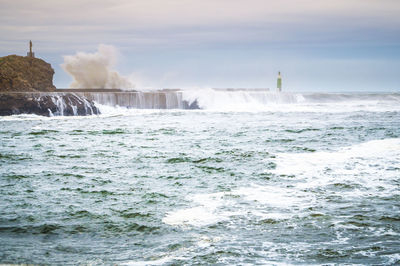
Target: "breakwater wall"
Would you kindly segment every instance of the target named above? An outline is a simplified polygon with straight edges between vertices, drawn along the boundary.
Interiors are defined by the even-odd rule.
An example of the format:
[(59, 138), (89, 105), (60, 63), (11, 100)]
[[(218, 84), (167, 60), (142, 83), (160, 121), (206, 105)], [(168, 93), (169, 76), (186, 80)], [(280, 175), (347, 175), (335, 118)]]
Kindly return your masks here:
[(182, 91), (156, 91), (154, 92), (77, 92), (78, 96), (79, 95), (85, 96), (84, 97), (102, 105), (117, 106), (140, 109), (200, 109), (196, 101), (190, 102), (183, 99)]

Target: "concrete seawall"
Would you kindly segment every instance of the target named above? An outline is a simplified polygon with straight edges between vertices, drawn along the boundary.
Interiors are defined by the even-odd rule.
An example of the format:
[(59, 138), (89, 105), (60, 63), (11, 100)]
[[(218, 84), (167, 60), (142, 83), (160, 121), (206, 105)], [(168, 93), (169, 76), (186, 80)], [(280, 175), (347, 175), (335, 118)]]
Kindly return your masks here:
[(124, 91), (117, 89), (59, 89), (58, 92), (71, 92), (82, 96), (99, 104), (113, 106), (141, 109), (199, 109), (196, 101), (191, 103), (182, 99), (182, 91), (175, 89), (168, 89), (144, 92), (142, 91)]

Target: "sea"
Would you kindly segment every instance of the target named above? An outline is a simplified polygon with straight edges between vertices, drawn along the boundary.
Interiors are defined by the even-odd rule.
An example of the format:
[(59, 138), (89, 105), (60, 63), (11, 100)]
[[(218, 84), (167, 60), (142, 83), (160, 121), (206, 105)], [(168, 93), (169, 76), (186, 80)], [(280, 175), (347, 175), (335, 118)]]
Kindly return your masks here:
[(45, 117), (33, 115), (0, 116), (0, 263), (67, 265), (357, 265), (400, 265), (400, 93), (292, 93), (220, 91), (184, 94), (183, 98), (189, 101), (197, 100), (200, 110), (166, 109), (140, 109), (98, 104), (102, 115)]

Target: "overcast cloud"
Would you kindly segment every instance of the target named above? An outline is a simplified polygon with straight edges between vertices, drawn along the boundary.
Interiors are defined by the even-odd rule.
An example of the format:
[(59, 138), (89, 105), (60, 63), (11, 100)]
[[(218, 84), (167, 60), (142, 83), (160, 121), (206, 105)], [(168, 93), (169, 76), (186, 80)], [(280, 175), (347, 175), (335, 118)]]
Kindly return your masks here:
[[(119, 67), (121, 71), (136, 78), (146, 86), (242, 86), (263, 87), (272, 85), (277, 71), (282, 70), (289, 86), (295, 90), (313, 90), (322, 89), (345, 90), (349, 89), (360, 90), (398, 90), (400, 82), (399, 62), (400, 56), (400, 0), (279, 0), (274, 1), (262, 0), (104, 0), (57, 1), (51, 0), (32, 1), (24, 0), (0, 1), (0, 55), (26, 53), (27, 41), (33, 40), (36, 53), (51, 62), (56, 71), (56, 86), (63, 87), (71, 82), (59, 66), (63, 55), (74, 54), (78, 51), (94, 52), (101, 43), (115, 46), (122, 54)], [(363, 75), (375, 75), (384, 79), (366, 82)]]

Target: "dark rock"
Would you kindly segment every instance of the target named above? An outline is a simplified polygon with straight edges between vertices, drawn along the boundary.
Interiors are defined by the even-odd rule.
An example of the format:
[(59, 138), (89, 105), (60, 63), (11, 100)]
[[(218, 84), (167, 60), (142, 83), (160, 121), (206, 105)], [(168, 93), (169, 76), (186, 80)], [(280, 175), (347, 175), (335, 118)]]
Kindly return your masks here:
[(91, 115), (100, 113), (93, 101), (73, 93), (59, 93), (55, 92), (56, 89), (52, 82), (54, 73), (51, 65), (40, 59), (31, 57), (26, 57), (14, 55), (0, 57), (0, 115), (30, 114), (34, 114), (47, 116), (60, 115), (70, 116), (75, 115)]
[(61, 115), (67, 116), (80, 115), (87, 115), (98, 114), (100, 113), (97, 107), (95, 106), (93, 101), (89, 100), (82, 96), (79, 96), (73, 93), (0, 93), (0, 115), (4, 116), (8, 115), (25, 114), (34, 114), (46, 116)]
[(54, 71), (51, 65), (40, 59), (36, 58), (13, 55), (2, 57), (0, 57), (0, 91), (11, 92), (20, 92), (43, 91), (50, 92), (56, 89), (52, 82), (54, 73)]
[(183, 102), (183, 109), (201, 109), (198, 104), (197, 100), (196, 100), (192, 102), (184, 101)]

